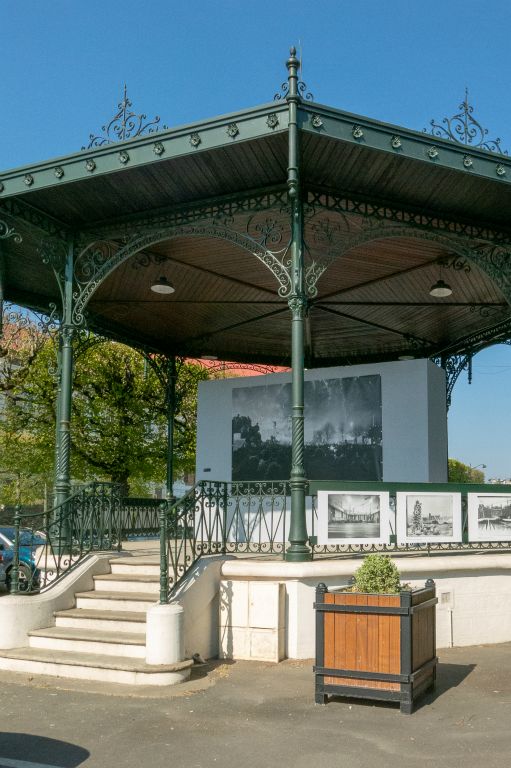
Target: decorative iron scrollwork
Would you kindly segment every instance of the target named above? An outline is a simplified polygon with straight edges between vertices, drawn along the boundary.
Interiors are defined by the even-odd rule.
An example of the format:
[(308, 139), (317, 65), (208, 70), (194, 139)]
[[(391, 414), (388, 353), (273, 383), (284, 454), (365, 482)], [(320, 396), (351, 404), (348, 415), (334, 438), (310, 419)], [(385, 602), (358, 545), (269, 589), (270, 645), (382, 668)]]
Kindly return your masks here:
[(164, 254), (154, 253), (140, 252), (132, 262), (132, 268), (136, 270), (142, 268), (146, 268), (153, 265), (160, 265), (170, 260), (168, 256)]
[(103, 135), (95, 136), (90, 133), (89, 140), (88, 149), (114, 143), (118, 141), (124, 141), (148, 133), (154, 133), (162, 129), (166, 130), (168, 126), (164, 125), (159, 126), (160, 119), (157, 115), (152, 121), (147, 121), (147, 116), (144, 114), (137, 114), (131, 111), (132, 103), (127, 96), (127, 88), (125, 83), (123, 97), (121, 101), (118, 105), (118, 111), (107, 125), (102, 126)]
[(18, 244), (22, 243), (22, 237), (14, 228), (9, 226), (4, 220), (0, 219), (0, 240), (6, 240), (13, 237), (14, 242)]
[(444, 268), (449, 268), (455, 271), (462, 271), (466, 273), (471, 273), (471, 267), (468, 261), (464, 258), (458, 254), (450, 254), (440, 257), (437, 261), (438, 265)]
[[(313, 93), (308, 90), (306, 83), (301, 80), (299, 80), (297, 85), (297, 89), (299, 97), (308, 101), (314, 101), (314, 97)], [(279, 101), (287, 99), (289, 92), (289, 85), (288, 80), (281, 85), (280, 91), (274, 94), (274, 101)]]
[(497, 138), (492, 140), (485, 138), (488, 134), (488, 129), (484, 128), (473, 116), (474, 107), (469, 104), (468, 97), (468, 89), (465, 89), (465, 100), (459, 106), (459, 113), (450, 118), (443, 118), (441, 124), (435, 122), (433, 119), (430, 121), (431, 129), (424, 129), (424, 133), (430, 133), (435, 136), (453, 141), (460, 144), (473, 146), (473, 147), (503, 154), (509, 154), (500, 147), (501, 138)]

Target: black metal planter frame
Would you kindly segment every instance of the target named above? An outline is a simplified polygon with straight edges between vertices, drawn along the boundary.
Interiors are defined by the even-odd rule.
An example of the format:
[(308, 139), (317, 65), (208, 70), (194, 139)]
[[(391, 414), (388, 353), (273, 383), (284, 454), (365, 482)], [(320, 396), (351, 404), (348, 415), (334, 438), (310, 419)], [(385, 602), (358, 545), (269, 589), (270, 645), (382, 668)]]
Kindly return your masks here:
[[(326, 704), (328, 695), (370, 699), (399, 702), (401, 713), (412, 714), (415, 700), (422, 694), (435, 686), (437, 658), (436, 653), (435, 622), (436, 589), (433, 580), (428, 580), (424, 589), (400, 592), (400, 606), (352, 605), (340, 605), (325, 602), (325, 596), (329, 591), (324, 584), (319, 584), (316, 590), (316, 599), (314, 606), (316, 613), (316, 663), (313, 669), (315, 674), (315, 703)], [(325, 666), (325, 618), (330, 613), (335, 613), (371, 615), (396, 615), (400, 617), (400, 673), (396, 674), (358, 669), (348, 669)], [(416, 617), (425, 609), (432, 609), (432, 628), (430, 628), (430, 641), (431, 657), (419, 665), (414, 657), (414, 634), (418, 642)], [(325, 683), (326, 677), (375, 681), (399, 684), (399, 689), (394, 690), (337, 684)]]

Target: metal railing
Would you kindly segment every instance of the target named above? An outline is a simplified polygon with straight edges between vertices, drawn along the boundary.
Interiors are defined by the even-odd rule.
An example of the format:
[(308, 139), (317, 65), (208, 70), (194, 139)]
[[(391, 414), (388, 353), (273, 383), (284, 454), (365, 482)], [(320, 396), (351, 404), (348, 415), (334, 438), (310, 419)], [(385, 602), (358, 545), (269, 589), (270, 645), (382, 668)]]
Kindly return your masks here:
[(196, 562), (204, 555), (235, 553), (255, 554), (259, 553), (284, 555), (286, 542), (290, 491), (288, 482), (227, 482), (201, 481), (183, 497), (168, 507), (164, 502), (160, 510), (160, 602), (167, 602), (175, 590), (178, 583)]
[[(91, 483), (81, 488), (45, 518), (40, 515), (17, 512), (15, 518), (15, 543), (10, 578), (12, 591), (42, 591), (60, 579), (93, 552), (121, 549), (122, 541), (144, 537), (159, 537), (160, 553), (160, 601), (167, 602), (174, 593), (180, 580), (202, 556), (228, 553), (265, 554), (284, 557), (288, 539), (290, 518), (290, 489), (288, 481), (266, 482), (231, 482), (201, 481), (182, 498), (171, 503), (157, 499), (121, 498), (119, 486), (109, 483)], [(468, 541), (467, 493), (507, 493), (511, 498), (511, 490), (500, 486), (455, 484), (367, 483), (311, 483), (307, 505), (307, 521), (312, 557), (361, 556), (369, 552), (408, 553), (427, 553), (510, 550), (511, 541)], [(317, 493), (324, 489), (330, 492), (387, 491), (390, 497), (390, 537), (388, 543), (340, 544), (319, 544), (318, 539)], [(460, 493), (462, 502), (462, 542), (433, 542), (397, 543), (395, 500), (398, 491)], [(34, 538), (32, 544), (25, 539), (31, 534)]]
[(11, 592), (23, 592), (27, 593), (44, 591), (76, 567), (92, 552), (117, 550), (121, 548), (122, 527), (120, 486), (110, 483), (94, 482), (85, 485), (71, 495), (61, 504), (44, 515), (27, 513), (17, 508), (14, 515), (13, 532), (12, 563), (8, 571), (8, 582)]

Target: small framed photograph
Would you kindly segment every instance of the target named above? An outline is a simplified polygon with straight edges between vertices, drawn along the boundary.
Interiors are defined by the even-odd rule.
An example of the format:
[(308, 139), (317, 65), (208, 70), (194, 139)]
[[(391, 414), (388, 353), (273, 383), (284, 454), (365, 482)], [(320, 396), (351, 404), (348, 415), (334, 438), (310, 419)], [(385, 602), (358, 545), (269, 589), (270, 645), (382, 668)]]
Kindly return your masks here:
[(468, 493), (468, 532), (470, 541), (511, 541), (511, 495), (493, 493)]
[(439, 543), (462, 542), (461, 497), (460, 493), (424, 492), (417, 493), (407, 492), (396, 492), (397, 528), (397, 538), (398, 544), (414, 543)]
[(389, 544), (389, 492), (356, 491), (350, 492), (318, 491), (318, 543), (323, 545), (376, 544)]

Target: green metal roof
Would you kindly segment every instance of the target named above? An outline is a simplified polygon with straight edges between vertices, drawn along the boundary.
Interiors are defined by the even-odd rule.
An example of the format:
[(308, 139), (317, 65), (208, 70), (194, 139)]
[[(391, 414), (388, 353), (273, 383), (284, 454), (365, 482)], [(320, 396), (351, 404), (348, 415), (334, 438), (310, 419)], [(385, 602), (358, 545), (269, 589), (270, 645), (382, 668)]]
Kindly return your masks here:
[[(52, 268), (41, 260), (41, 240), (48, 235), (63, 239), (72, 230), (83, 245), (94, 240), (117, 251), (138, 232), (154, 234), (139, 248), (141, 267), (134, 253), (103, 278), (86, 303), (90, 322), (97, 329), (162, 350), (192, 355), (208, 352), (228, 359), (287, 363), (289, 358), (289, 317), (286, 300), (278, 294), (279, 283), (261, 260), (250, 254), (250, 243), (261, 243), (270, 227), (274, 253), (285, 251), (289, 218), (286, 199), (288, 110), (286, 102), (273, 103), (0, 173), (0, 215), (23, 236), (20, 244), (10, 238), (2, 241), (6, 298), (40, 309), (60, 299)], [(298, 107), (301, 132), (301, 182), (305, 195), (305, 241), (311, 276), (320, 264), (328, 268), (317, 280), (318, 296), (311, 298), (307, 333), (308, 365), (393, 358), (406, 354), (429, 355), (462, 351), (508, 333), (510, 288), (485, 267), (488, 247), (500, 247), (499, 270), (506, 263), (511, 234), (511, 161), (507, 156), (304, 101)], [(162, 272), (172, 277), (177, 292), (165, 301), (149, 292), (149, 284)], [(429, 289), (441, 270), (454, 291), (450, 299), (431, 299)]]

